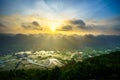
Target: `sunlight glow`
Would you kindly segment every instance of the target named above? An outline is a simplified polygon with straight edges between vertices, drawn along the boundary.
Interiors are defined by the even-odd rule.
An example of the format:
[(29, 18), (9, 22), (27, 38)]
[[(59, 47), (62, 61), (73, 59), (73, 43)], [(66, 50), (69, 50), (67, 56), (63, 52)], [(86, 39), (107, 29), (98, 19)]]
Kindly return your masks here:
[(63, 21), (56, 20), (54, 21), (50, 21), (52, 22), (48, 21), (51, 23), (48, 23), (48, 25), (50, 29), (50, 31), (55, 32), (56, 32), (56, 30), (62, 26), (63, 23), (64, 25)]
[(50, 26), (52, 32), (55, 32), (57, 27), (57, 25), (53, 24)]

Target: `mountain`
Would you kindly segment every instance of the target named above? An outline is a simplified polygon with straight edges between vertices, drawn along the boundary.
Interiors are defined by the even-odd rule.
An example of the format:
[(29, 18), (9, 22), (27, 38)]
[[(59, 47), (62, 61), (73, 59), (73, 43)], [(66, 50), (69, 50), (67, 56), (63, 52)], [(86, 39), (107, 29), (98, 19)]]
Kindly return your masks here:
[(34, 69), (28, 69), (16, 70), (4, 71), (0, 72), (0, 79), (3, 80), (119, 80), (120, 78), (119, 73), (120, 75), (120, 51), (115, 51), (117, 52), (112, 52), (108, 54), (106, 54), (99, 56), (94, 57), (86, 59), (85, 59), (81, 62), (76, 62), (73, 60), (64, 66), (60, 68), (58, 67), (55, 68), (50, 70), (44, 69), (46, 70)]
[(19, 34), (14, 35), (10, 34), (0, 34), (0, 55), (11, 54), (15, 53), (15, 52), (31, 50), (37, 51), (35, 50), (53, 50), (58, 51), (56, 50), (65, 51), (71, 50), (69, 51), (76, 50), (83, 50), (87, 48), (100, 49), (105, 49), (103, 50), (110, 49), (115, 49), (116, 47), (120, 47), (120, 36), (110, 35), (100, 35), (96, 36), (92, 35), (86, 35), (82, 36), (78, 35), (71, 35), (55, 34), (54, 35), (48, 34), (31, 35)]

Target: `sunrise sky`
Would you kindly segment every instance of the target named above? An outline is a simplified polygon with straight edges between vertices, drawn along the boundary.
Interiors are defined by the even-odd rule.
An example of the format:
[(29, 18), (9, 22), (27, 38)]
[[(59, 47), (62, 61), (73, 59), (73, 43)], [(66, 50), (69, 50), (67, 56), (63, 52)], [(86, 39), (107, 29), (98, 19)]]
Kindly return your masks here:
[(46, 33), (53, 34), (57, 33), (66, 34), (77, 34), (81, 35), (88, 34), (98, 35), (102, 34), (107, 35), (120, 35), (120, 1), (118, 0), (0, 0), (0, 33), (6, 33), (19, 34), (17, 33), (26, 34), (33, 34)]

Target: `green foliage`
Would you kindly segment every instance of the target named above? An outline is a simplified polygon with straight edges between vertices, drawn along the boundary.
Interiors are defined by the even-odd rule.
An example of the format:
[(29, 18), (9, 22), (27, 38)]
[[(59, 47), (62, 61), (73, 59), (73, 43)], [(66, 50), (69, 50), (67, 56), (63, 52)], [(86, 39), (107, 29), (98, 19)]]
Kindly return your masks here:
[(120, 70), (120, 51), (115, 51), (117, 52), (112, 52), (112, 53), (99, 56), (83, 60), (83, 62), (77, 62), (77, 63), (73, 60), (72, 60), (67, 64), (64, 66), (60, 68), (59, 67), (55, 67), (55, 68), (50, 70), (46, 69), (45, 70), (33, 69), (23, 70), (25, 69), (20, 70), (16, 70), (4, 71), (0, 72), (0, 80), (119, 80), (120, 76), (119, 78)]

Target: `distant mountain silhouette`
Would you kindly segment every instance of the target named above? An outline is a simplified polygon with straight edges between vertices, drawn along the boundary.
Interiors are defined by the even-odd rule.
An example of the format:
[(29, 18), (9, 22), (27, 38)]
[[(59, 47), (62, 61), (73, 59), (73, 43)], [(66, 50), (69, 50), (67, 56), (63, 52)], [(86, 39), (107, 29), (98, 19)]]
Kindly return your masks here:
[(0, 34), (0, 55), (9, 54), (14, 53), (18, 51), (31, 50), (63, 50), (61, 51), (66, 50), (71, 50), (86, 49), (84, 48), (89, 47), (95, 49), (106, 49), (110, 48), (112, 49), (116, 47), (120, 47), (120, 36), (110, 35), (98, 35), (100, 36), (88, 35), (83, 36), (77, 35), (71, 35), (71, 36), (59, 34), (53, 35), (47, 34), (31, 35), (18, 34), (14, 35), (8, 34)]

